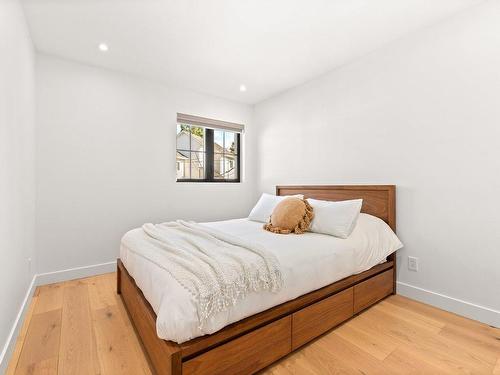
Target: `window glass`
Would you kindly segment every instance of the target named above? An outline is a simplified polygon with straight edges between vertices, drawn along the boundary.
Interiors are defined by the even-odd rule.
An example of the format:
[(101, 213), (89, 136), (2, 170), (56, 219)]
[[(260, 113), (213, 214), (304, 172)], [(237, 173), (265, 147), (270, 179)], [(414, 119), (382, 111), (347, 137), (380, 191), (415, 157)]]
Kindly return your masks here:
[(237, 144), (238, 134), (233, 132), (221, 130), (214, 130), (214, 178), (221, 180), (234, 180), (238, 178), (237, 164), (238, 158), (238, 146)]
[[(177, 124), (176, 155), (176, 172), (178, 181), (200, 181), (239, 182), (239, 144), (240, 134), (235, 132), (218, 129), (205, 128), (181, 123)], [(209, 147), (206, 142), (210, 142)]]

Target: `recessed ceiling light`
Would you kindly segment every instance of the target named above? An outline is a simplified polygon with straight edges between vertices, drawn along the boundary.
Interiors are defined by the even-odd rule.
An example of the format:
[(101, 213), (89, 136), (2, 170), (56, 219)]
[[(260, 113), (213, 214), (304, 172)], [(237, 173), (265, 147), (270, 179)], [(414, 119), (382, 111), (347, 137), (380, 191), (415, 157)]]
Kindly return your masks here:
[(100, 51), (105, 52), (109, 50), (109, 46), (105, 43), (100, 43), (98, 47)]
[(239, 90), (242, 92), (248, 91), (247, 90), (246, 86), (242, 84), (241, 86), (240, 84)]

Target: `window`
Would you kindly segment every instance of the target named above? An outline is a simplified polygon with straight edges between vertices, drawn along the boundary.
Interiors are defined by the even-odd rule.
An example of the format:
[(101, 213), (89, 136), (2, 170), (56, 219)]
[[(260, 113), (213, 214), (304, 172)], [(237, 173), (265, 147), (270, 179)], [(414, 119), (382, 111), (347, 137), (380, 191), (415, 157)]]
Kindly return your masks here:
[(241, 172), (240, 155), (241, 151), (240, 142), (243, 125), (236, 124), (194, 116), (182, 114), (178, 114), (177, 123), (176, 151), (177, 181), (182, 182), (239, 182)]

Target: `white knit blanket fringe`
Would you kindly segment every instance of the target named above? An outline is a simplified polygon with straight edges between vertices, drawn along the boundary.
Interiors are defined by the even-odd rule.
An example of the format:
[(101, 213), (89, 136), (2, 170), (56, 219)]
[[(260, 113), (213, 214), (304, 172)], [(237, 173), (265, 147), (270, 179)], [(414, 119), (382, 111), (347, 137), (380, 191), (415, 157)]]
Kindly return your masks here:
[(140, 238), (125, 235), (122, 241), (130, 250), (140, 248), (142, 252), (133, 251), (137, 254), (148, 259), (167, 271), (178, 283), (189, 291), (196, 302), (200, 328), (208, 318), (219, 312), (225, 311), (239, 300), (243, 299), (248, 293), (264, 291), (277, 292), (282, 288), (283, 284), (282, 274), (279, 263), (275, 256), (259, 245), (196, 223), (179, 220), (155, 225), (149, 223), (142, 226), (145, 235)]

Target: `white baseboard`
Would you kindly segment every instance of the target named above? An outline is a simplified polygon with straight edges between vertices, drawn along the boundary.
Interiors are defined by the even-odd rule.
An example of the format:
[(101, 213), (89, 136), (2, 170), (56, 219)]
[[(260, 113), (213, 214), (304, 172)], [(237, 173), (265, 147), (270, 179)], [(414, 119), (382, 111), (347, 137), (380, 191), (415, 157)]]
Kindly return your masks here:
[(398, 281), (397, 284), (397, 293), (406, 297), (420, 301), (447, 311), (449, 311), (462, 316), (482, 322), (491, 326), (500, 327), (500, 311), (492, 309), (472, 303), (448, 296)]
[(37, 274), (36, 277), (36, 285), (44, 285), (59, 282), (88, 277), (92, 276), (116, 271), (116, 261), (75, 268), (45, 273)]
[(34, 275), (19, 311), (0, 356), (0, 374), (5, 373), (20, 330), (22, 326), (26, 312), (31, 302), (36, 286), (82, 278), (116, 271), (116, 261), (106, 263), (98, 264), (87, 266), (68, 269), (59, 271), (44, 273)]
[(7, 340), (0, 355), (0, 374), (5, 373), (13, 350), (26, 313), (29, 305), (30, 305), (34, 292), (36, 288), (36, 275), (34, 275), (28, 289), (19, 311), (12, 327), (7, 338)]

